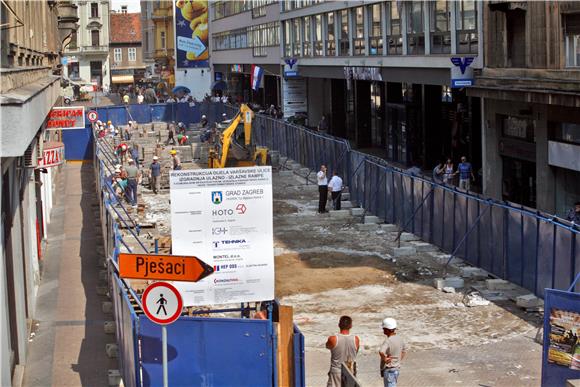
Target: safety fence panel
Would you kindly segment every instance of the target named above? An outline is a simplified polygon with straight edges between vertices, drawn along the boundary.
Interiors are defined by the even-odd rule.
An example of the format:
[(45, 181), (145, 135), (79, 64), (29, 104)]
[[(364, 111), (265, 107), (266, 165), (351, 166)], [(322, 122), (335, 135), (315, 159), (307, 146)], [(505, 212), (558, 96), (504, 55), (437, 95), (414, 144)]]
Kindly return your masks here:
[(111, 283), (113, 288), (112, 296), (116, 319), (116, 333), (119, 352), (119, 359), (122, 376), (125, 386), (130, 387), (140, 386), (140, 379), (137, 347), (136, 328), (136, 323), (137, 317), (126, 294), (122, 283), (115, 273), (113, 274)]
[(306, 387), (305, 378), (306, 373), (304, 365), (305, 365), (305, 341), (304, 336), (295, 324), (294, 327), (293, 347), (294, 353), (294, 387)]
[(148, 123), (152, 121), (152, 116), (151, 112), (152, 110), (150, 105), (142, 104), (132, 104), (127, 106), (128, 110), (133, 121), (137, 121), (139, 123)]
[(468, 198), (467, 207), (467, 215), (466, 224), (470, 227), (474, 227), (472, 231), (466, 240), (466, 247), (467, 251), (465, 259), (473, 265), (478, 266), (480, 265), (481, 255), (481, 239), (480, 235), (482, 228), (482, 223), (478, 222), (477, 219), (480, 214), (480, 201), (472, 198)]
[[(270, 327), (268, 320), (181, 317), (167, 328), (167, 346), (169, 385), (176, 386), (272, 386), (273, 364), (273, 354)], [(162, 385), (162, 364), (161, 327), (144, 316), (139, 316), (139, 337), (141, 348), (142, 360), (143, 387)]]
[(62, 130), (62, 142), (64, 143), (65, 153), (65, 159), (68, 161), (92, 160), (93, 156), (93, 139), (91, 131), (89, 127), (85, 127), (84, 129), (70, 129)]

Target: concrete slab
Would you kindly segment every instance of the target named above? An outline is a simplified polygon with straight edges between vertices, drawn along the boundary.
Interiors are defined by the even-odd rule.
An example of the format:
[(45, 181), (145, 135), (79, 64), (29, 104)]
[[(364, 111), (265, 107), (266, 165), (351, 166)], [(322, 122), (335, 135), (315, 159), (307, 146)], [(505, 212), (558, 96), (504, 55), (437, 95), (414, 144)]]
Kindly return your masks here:
[(379, 226), (378, 224), (374, 223), (366, 223), (364, 224), (356, 224), (355, 226), (358, 231), (374, 231), (378, 230)]
[(399, 230), (398, 226), (394, 224), (382, 224), (381, 227), (382, 230), (386, 232), (398, 232)]
[(413, 241), (412, 240), (411, 245), (416, 248), (417, 252), (431, 252), (438, 251), (437, 247), (429, 243), (417, 241)]
[(331, 218), (350, 218), (351, 216), (350, 211), (346, 209), (343, 209), (339, 210), (332, 210), (329, 212)]
[(417, 252), (415, 248), (410, 246), (403, 246), (401, 247), (397, 247), (393, 249), (393, 255), (396, 257), (415, 255)]
[(488, 272), (480, 268), (468, 266), (461, 268), (461, 276), (464, 278), (471, 278), (478, 279), (487, 278), (489, 274)]
[(464, 281), (462, 278), (458, 277), (449, 277), (445, 278), (435, 278), (434, 281), (434, 287), (440, 290), (444, 288), (445, 287), (451, 287), (456, 289), (465, 287), (464, 286)]
[(488, 290), (510, 290), (515, 288), (515, 285), (505, 280), (501, 279), (487, 279), (486, 281), (486, 285)]
[(526, 295), (520, 296), (516, 298), (516, 305), (522, 308), (531, 308), (543, 306), (543, 300), (539, 299), (539, 298), (532, 294), (528, 294)]
[(379, 218), (376, 216), (370, 215), (366, 215), (364, 218), (364, 223), (367, 224), (377, 224), (381, 222), (380, 218)]
[(419, 241), (420, 239), (419, 237), (411, 233), (403, 232), (400, 237), (400, 239), (402, 242)]
[(351, 211), (351, 215), (356, 216), (362, 216), (364, 213), (364, 209), (362, 208), (356, 207), (358, 208), (352, 208)]
[(280, 177), (290, 177), (294, 176), (294, 171), (290, 170), (280, 170), (279, 173)]

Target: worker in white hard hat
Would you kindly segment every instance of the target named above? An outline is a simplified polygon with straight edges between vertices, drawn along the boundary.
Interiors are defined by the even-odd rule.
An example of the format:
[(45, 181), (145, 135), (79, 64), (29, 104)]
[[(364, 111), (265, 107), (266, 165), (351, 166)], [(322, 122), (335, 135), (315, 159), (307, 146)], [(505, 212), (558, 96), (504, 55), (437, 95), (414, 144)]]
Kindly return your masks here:
[(329, 336), (326, 343), (326, 348), (331, 351), (330, 369), (328, 375), (327, 387), (341, 387), (341, 381), (342, 364), (345, 363), (356, 377), (356, 359), (360, 346), (360, 340), (358, 336), (349, 334), (352, 327), (352, 319), (348, 316), (341, 316), (338, 323), (339, 331), (338, 335)]
[(384, 384), (385, 387), (396, 387), (400, 369), (401, 363), (405, 356), (407, 351), (407, 347), (404, 340), (397, 333), (397, 321), (393, 318), (385, 318), (382, 322), (381, 327), (386, 338), (379, 351), (380, 361), (380, 371), (383, 378)]
[(204, 127), (208, 125), (208, 121), (206, 115), (203, 115), (201, 117), (200, 124), (203, 128)]

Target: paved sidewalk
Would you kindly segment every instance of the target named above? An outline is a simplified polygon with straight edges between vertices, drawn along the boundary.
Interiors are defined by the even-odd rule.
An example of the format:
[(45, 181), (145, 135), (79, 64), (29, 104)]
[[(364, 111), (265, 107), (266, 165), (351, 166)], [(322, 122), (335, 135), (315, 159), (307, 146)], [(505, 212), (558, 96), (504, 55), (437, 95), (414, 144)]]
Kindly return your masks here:
[(108, 359), (105, 352), (105, 344), (115, 342), (115, 336), (104, 334), (103, 322), (114, 317), (102, 314), (103, 296), (98, 296), (95, 289), (100, 280), (96, 247), (102, 244), (101, 235), (96, 233), (97, 228), (92, 207), (98, 203), (94, 185), (93, 164), (66, 164), (57, 184), (57, 200), (53, 209), (48, 235), (48, 243), (43, 262), (43, 272), (38, 297), (34, 336), (29, 342), (29, 354), (23, 382), (23, 386), (104, 386), (108, 384), (107, 373), (108, 369), (118, 368), (116, 359)]

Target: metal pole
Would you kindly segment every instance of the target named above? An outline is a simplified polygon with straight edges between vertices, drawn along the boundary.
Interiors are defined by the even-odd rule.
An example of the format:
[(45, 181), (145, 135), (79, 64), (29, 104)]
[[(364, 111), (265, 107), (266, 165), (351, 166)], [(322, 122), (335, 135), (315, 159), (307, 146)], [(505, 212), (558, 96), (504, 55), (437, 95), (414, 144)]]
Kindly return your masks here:
[(167, 332), (166, 327), (164, 324), (162, 327), (162, 353), (163, 375), (163, 385), (164, 387), (168, 387), (168, 378), (167, 345)]

